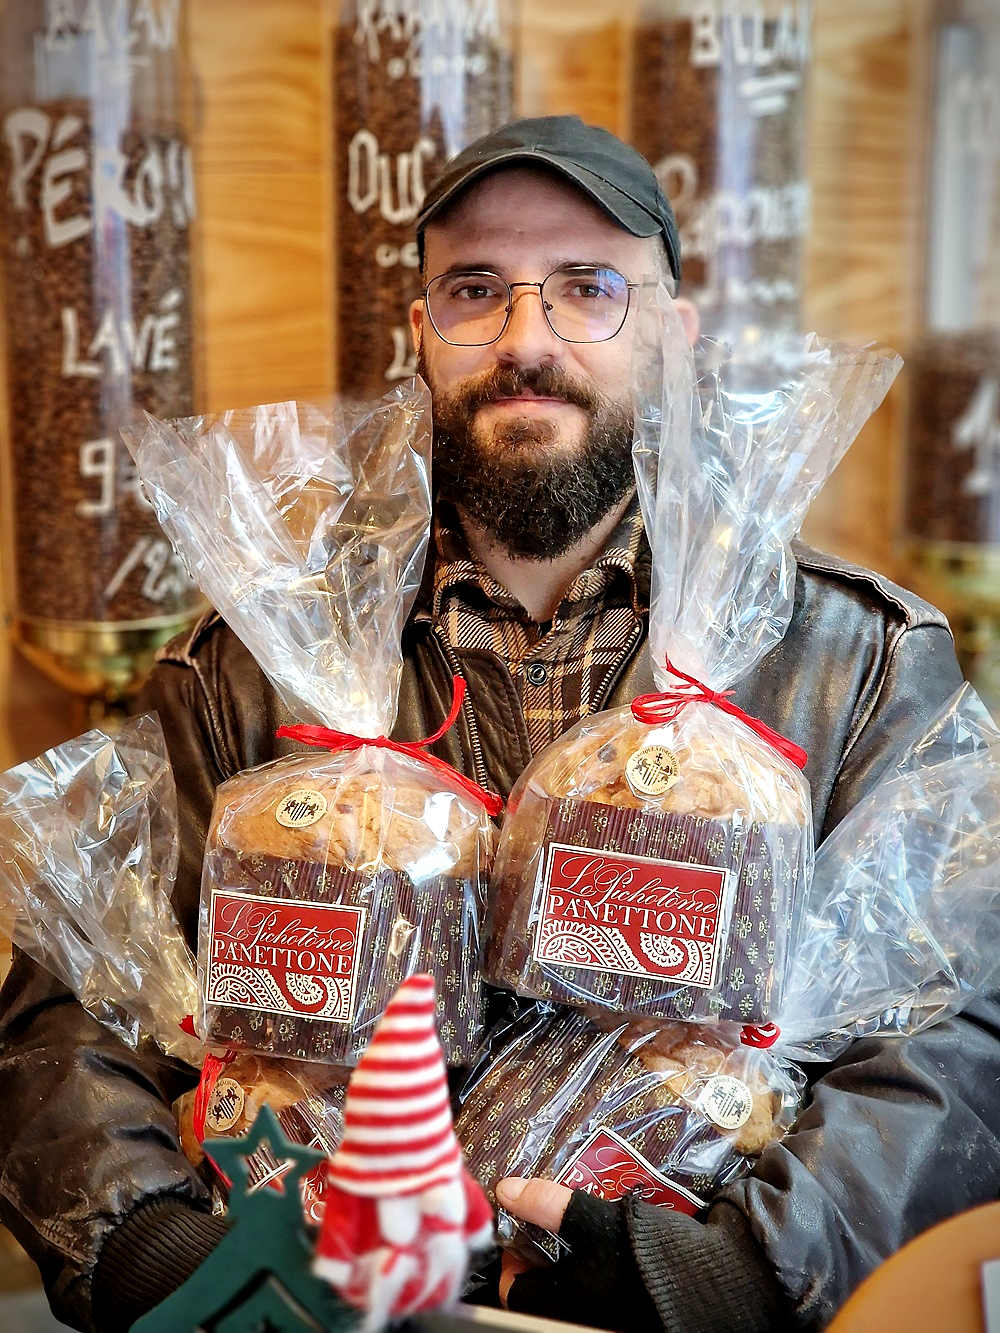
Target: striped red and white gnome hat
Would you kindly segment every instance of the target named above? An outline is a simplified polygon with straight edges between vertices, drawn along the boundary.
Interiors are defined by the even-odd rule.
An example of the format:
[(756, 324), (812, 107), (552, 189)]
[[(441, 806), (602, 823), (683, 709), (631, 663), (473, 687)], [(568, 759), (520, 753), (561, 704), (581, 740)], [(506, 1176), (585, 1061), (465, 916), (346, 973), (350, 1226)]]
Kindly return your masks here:
[(372, 1198), (413, 1194), (457, 1179), (463, 1168), (462, 1152), (453, 1127), (444, 1056), (435, 1026), (435, 982), (429, 974), (415, 974), (403, 982), (393, 995), (348, 1083), (344, 1112), (344, 1135), (328, 1166), (328, 1181), (351, 1194)]

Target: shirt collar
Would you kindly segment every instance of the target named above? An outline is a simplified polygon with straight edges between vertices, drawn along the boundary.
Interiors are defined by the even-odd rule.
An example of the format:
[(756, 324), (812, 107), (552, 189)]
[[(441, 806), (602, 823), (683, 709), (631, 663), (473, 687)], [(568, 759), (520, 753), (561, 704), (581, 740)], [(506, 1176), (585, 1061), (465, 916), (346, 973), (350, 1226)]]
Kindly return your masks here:
[[(501, 608), (524, 613), (519, 603), (508, 590), (495, 580), (470, 550), (456, 512), (452, 506), (441, 504), (435, 510), (433, 537), (435, 560), (433, 583), (433, 615), (439, 617), (444, 597), (464, 585), (479, 591)], [(579, 574), (567, 590), (561, 606), (563, 614), (588, 598), (600, 595), (617, 574), (627, 579), (633, 603), (639, 611), (642, 598), (642, 579), (637, 580), (637, 566), (644, 543), (644, 530), (638, 496), (634, 492), (631, 500), (603, 550), (593, 564)]]

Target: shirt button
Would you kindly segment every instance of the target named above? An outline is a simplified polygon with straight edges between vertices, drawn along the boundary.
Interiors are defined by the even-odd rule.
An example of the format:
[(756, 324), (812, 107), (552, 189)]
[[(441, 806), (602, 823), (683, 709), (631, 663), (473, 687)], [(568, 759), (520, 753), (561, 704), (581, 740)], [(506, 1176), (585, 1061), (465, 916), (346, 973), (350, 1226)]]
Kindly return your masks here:
[(526, 676), (529, 683), (535, 686), (539, 686), (545, 683), (548, 677), (548, 671), (544, 664), (537, 662), (533, 662), (527, 667)]

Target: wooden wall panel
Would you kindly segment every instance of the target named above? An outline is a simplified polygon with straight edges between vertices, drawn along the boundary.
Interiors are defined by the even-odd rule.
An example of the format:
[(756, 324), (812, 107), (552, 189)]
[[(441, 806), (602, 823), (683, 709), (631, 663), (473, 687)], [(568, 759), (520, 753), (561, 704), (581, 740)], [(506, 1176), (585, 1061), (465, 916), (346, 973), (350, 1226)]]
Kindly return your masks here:
[(331, 388), (330, 199), (328, 152), (328, 57), (322, 0), (256, 0), (250, 5), (234, 0), (192, 0), (189, 37), (195, 87), (197, 164), (200, 214), (200, 262), (205, 406), (212, 411), (250, 403), (327, 394)]
[(518, 45), (519, 75), (518, 92), (520, 113), (527, 116), (574, 114), (619, 134), (624, 133), (623, 112), (629, 23), (632, 9), (630, 0), (616, 5), (609, 0), (557, 0), (527, 12), (523, 7), (522, 29)]
[(203, 243), (201, 263), (203, 290), (205, 401), (212, 410), (257, 403), (320, 396), (330, 391), (332, 358), (329, 306), (329, 242), (324, 224), (326, 213), (326, 181), (320, 171), (286, 170), (263, 164), (258, 168), (204, 171), (200, 185)]
[(322, 0), (193, 0), (189, 0), (189, 44), (195, 77), (199, 125), (199, 166), (203, 173), (269, 163), (321, 172), (324, 168), (325, 133), (323, 124), (327, 83)]
[[(926, 113), (925, 60), (926, 0), (817, 0), (808, 149), (813, 202), (805, 287), (806, 322), (820, 333), (859, 344), (878, 341), (905, 355), (920, 313), (921, 236), (919, 221), (921, 141)], [(814, 505), (805, 525), (805, 536), (819, 546), (906, 580), (893, 543), (900, 430), (905, 412), (905, 375), (900, 375), (885, 405), (868, 425)]]

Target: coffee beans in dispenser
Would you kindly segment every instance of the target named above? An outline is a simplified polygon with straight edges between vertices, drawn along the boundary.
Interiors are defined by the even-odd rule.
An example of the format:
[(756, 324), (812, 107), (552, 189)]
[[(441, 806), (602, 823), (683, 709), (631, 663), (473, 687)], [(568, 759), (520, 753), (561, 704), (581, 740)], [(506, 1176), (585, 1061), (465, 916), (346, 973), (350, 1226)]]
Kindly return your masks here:
[(965, 670), (995, 714), (1000, 707), (1000, 10), (992, 0), (952, 0), (931, 10), (932, 93), (926, 127), (927, 150), (923, 332), (906, 355), (905, 383), (909, 392), (902, 489), (902, 533), (908, 578), (949, 613)]
[(514, 90), (513, 25), (514, 0), (333, 0), (333, 115), (336, 347), (335, 383), (342, 394), (362, 399), (379, 397), (416, 372), (408, 325), (408, 308), (422, 288), (413, 226), (425, 193), (446, 161), (470, 142), (512, 118)]
[(8, 0), (0, 5), (0, 266), (5, 357), (5, 569), (14, 639), (29, 658), (70, 691), (106, 702), (130, 691), (144, 673), (157, 646), (189, 621), (201, 602), (143, 497), (119, 428), (143, 409), (165, 416), (191, 414), (194, 395), (190, 227), (194, 209), (183, 43), (183, 0), (158, 0), (139, 6)]
[(700, 309), (702, 330), (722, 342), (746, 343), (755, 350), (800, 328), (803, 243), (808, 224), (809, 190), (805, 168), (805, 100), (811, 56), (811, 0), (642, 0), (633, 35), (628, 103), (630, 141), (651, 161), (676, 213), (681, 235), (684, 292)]

